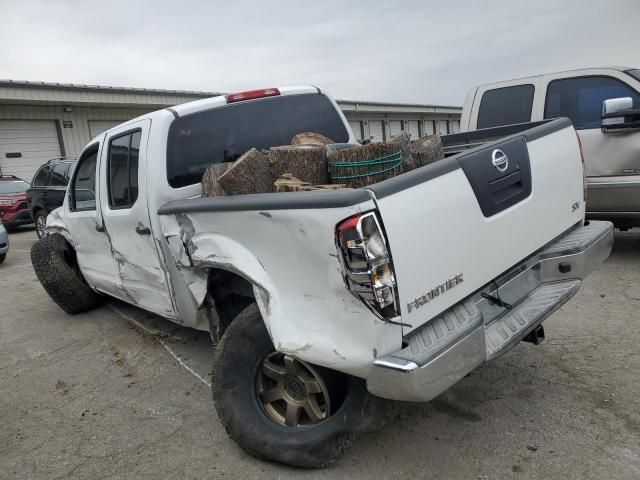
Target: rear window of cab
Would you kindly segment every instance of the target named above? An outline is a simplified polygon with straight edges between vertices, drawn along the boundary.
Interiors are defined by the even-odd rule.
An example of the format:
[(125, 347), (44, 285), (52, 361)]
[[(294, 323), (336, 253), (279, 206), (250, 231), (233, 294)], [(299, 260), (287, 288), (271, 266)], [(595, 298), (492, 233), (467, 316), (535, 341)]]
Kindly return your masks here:
[(348, 142), (349, 134), (334, 104), (324, 95), (316, 93), (294, 95), (278, 96), (236, 103), (213, 109), (196, 113), (175, 119), (169, 129), (167, 148), (167, 180), (174, 189), (199, 183), (204, 172), (210, 164), (235, 161), (251, 148), (264, 149), (281, 145), (289, 145), (293, 136), (302, 132), (315, 132), (326, 136), (337, 143)]

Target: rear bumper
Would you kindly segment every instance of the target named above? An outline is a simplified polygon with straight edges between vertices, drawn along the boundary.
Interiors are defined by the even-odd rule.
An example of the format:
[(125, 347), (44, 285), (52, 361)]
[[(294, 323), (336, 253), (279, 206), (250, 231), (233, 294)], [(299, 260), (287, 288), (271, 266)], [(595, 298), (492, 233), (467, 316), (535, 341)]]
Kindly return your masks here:
[[(518, 343), (579, 290), (582, 281), (609, 256), (614, 240), (612, 223), (592, 221), (586, 226), (577, 227), (559, 238), (516, 267), (448, 311), (428, 322), (405, 339), (408, 347), (375, 361), (367, 378), (369, 392), (384, 398), (408, 401), (428, 401), (443, 392), (485, 361), (497, 358)], [(482, 294), (488, 294), (509, 304), (512, 308), (497, 305)]]

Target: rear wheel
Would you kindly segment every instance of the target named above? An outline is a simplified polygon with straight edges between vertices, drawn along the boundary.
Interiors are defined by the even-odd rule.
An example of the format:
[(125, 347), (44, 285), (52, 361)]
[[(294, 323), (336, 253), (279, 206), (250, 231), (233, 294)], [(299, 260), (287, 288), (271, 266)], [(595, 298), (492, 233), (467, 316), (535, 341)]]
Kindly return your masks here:
[(62, 309), (71, 314), (79, 313), (94, 308), (102, 303), (102, 297), (94, 292), (85, 281), (78, 266), (75, 251), (62, 235), (55, 233), (46, 236), (34, 243), (31, 249), (31, 259), (34, 270), (38, 279), (48, 294)]
[(257, 306), (252, 304), (236, 317), (225, 332), (217, 348), (214, 362), (212, 392), (219, 418), (230, 436), (244, 449), (258, 458), (308, 468), (319, 468), (334, 462), (349, 449), (354, 432), (362, 429), (370, 412), (369, 405), (372, 399), (361, 380), (301, 361), (294, 356), (275, 351)]
[(42, 239), (46, 234), (46, 214), (42, 210), (38, 210), (34, 217), (34, 222), (36, 227), (36, 231), (38, 238)]
[(6, 257), (6, 253), (2, 253), (4, 254), (0, 254), (0, 264), (1, 264), (5, 261)]

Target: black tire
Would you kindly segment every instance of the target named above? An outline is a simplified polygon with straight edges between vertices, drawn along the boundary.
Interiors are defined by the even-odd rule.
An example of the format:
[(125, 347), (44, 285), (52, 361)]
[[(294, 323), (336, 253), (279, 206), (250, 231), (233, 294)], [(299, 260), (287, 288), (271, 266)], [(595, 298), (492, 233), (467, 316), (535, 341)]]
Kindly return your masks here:
[(39, 239), (43, 239), (45, 235), (44, 231), (44, 227), (46, 224), (46, 220), (47, 214), (42, 210), (37, 210), (33, 218), (36, 229), (36, 233)]
[(38, 279), (53, 301), (69, 314), (77, 314), (96, 307), (102, 303), (103, 299), (90, 288), (82, 276), (77, 264), (74, 250), (62, 235), (56, 233), (47, 235), (34, 243), (31, 249), (31, 259), (34, 270)]
[[(238, 315), (225, 332), (217, 348), (212, 375), (212, 394), (219, 418), (231, 438), (250, 454), (260, 459), (306, 468), (321, 468), (334, 462), (351, 448), (353, 433), (370, 427), (370, 421), (366, 418), (371, 410), (370, 405), (375, 404), (374, 397), (370, 396), (361, 380), (341, 374), (342, 402), (335, 412), (326, 419), (314, 425), (302, 427), (283, 427), (269, 419), (257, 400), (256, 385), (256, 376), (263, 359), (275, 350), (256, 304), (252, 304)], [(330, 370), (324, 369), (323, 379)]]
[(5, 261), (6, 257), (6, 253), (2, 253), (4, 254), (0, 254), (0, 264), (1, 264)]

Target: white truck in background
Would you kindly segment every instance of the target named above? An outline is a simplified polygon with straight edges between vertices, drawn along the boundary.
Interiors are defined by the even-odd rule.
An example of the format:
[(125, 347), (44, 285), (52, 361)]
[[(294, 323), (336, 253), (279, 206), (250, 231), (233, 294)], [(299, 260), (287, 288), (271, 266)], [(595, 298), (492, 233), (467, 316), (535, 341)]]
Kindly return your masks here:
[(461, 131), (465, 132), (561, 117), (570, 118), (579, 136), (585, 161), (588, 184), (587, 218), (609, 220), (622, 229), (640, 226), (640, 69), (623, 67), (593, 68), (552, 73), (488, 84), (471, 89), (466, 96), (461, 121)]
[[(483, 363), (501, 355), (525, 338), (536, 343), (543, 337), (541, 322), (579, 291), (582, 280), (608, 256), (614, 239), (610, 222), (585, 222), (583, 163), (575, 131), (566, 118), (499, 132), (491, 129), (485, 144), (366, 188), (325, 191), (275, 193), (199, 198), (201, 175), (210, 163), (233, 161), (252, 147), (263, 148), (286, 144), (300, 131), (318, 132), (339, 142), (356, 142), (347, 122), (332, 98), (314, 86), (268, 89), (211, 98), (153, 112), (113, 128), (91, 141), (77, 161), (63, 206), (48, 215), (46, 236), (33, 245), (32, 262), (37, 276), (52, 299), (70, 314), (96, 307), (105, 296), (113, 296), (182, 325), (209, 332), (217, 347), (213, 369), (213, 398), (222, 424), (240, 445), (255, 456), (298, 466), (319, 467), (334, 461), (347, 449), (353, 434), (368, 427), (378, 411), (376, 397), (409, 401), (429, 401)], [(456, 136), (458, 145), (468, 145), (470, 139)]]

